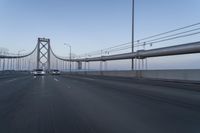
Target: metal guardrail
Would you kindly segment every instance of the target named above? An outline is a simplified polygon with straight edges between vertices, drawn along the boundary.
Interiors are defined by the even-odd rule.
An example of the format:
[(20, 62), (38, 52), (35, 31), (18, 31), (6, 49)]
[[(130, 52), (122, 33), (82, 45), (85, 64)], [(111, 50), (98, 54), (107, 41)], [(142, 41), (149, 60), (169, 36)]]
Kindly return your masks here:
[(192, 42), (194, 43), (189, 43), (173, 46), (161, 48), (154, 49), (148, 50), (140, 50), (136, 52), (132, 53), (116, 54), (117, 55), (104, 56), (91, 58), (77, 59), (64, 59), (55, 55), (53, 51), (51, 50), (54, 56), (59, 59), (64, 61), (79, 62), (86, 62), (103, 61), (116, 60), (131, 59), (135, 58), (136, 59), (141, 59), (153, 57), (169, 56), (176, 55), (189, 54), (196, 53), (200, 53), (200, 42)]

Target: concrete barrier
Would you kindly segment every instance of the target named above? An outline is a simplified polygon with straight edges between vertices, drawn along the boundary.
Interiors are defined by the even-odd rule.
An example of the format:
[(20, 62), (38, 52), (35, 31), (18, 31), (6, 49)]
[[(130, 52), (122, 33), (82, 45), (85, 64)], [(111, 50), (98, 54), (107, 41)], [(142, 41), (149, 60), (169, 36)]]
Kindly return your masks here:
[(190, 81), (200, 81), (200, 69), (191, 70), (187, 69), (185, 70), (150, 70), (132, 71), (99, 71), (77, 72), (73, 72), (73, 74), (89, 75), (102, 76), (106, 76), (123, 77), (128, 77), (145, 78), (158, 79), (173, 80)]

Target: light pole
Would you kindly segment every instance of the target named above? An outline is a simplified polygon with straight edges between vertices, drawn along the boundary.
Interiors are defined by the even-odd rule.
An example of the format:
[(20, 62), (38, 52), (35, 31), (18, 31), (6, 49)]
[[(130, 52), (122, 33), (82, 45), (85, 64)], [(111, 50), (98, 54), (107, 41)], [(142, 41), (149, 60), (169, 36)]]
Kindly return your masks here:
[[(21, 67), (20, 64), (20, 58), (18, 58), (18, 71), (19, 71)], [(19, 57), (21, 52), (26, 51), (24, 50), (19, 50), (18, 53), (18, 57)]]
[(68, 46), (70, 51), (69, 52), (70, 65), (70, 74), (71, 72), (71, 45), (66, 43), (63, 44), (67, 46)]
[[(3, 60), (3, 72), (5, 69), (5, 57)], [(7, 54), (6, 53), (5, 50), (3, 55)]]
[[(132, 0), (132, 54), (134, 51), (134, 10), (135, 6), (134, 8), (135, 4), (135, 0)], [(132, 70), (134, 70), (134, 59), (132, 59)]]

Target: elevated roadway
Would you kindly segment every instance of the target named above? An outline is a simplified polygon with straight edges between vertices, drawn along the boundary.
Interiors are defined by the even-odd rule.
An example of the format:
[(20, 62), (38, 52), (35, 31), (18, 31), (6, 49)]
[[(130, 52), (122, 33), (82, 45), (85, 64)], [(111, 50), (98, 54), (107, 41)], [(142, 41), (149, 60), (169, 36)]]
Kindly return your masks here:
[(200, 84), (181, 83), (151, 80), (141, 80), (126, 78), (100, 77), (92, 76), (73, 76), (68, 75), (52, 76), (36, 77), (25, 74), (20, 76), (15, 76), (7, 78), (0, 78), (0, 133), (200, 133)]

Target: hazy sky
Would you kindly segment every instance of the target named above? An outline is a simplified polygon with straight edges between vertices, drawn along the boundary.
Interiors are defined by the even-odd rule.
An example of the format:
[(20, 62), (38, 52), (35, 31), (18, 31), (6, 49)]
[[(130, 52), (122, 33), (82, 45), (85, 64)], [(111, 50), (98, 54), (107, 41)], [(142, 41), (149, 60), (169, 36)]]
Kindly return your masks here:
[[(73, 52), (79, 54), (96, 50), (118, 44), (131, 41), (131, 0), (0, 0), (0, 47), (6, 47), (12, 52), (16, 52), (19, 50), (24, 49), (28, 52), (34, 48), (37, 42), (37, 37), (46, 37), (51, 39), (51, 45), (57, 55), (63, 55), (67, 54), (68, 50), (63, 44), (66, 43), (71, 43)], [(147, 36), (179, 27), (195, 23), (200, 21), (200, 0), (135, 0), (136, 7), (135, 12), (135, 38), (142, 38)], [(199, 41), (200, 36), (195, 39)]]

